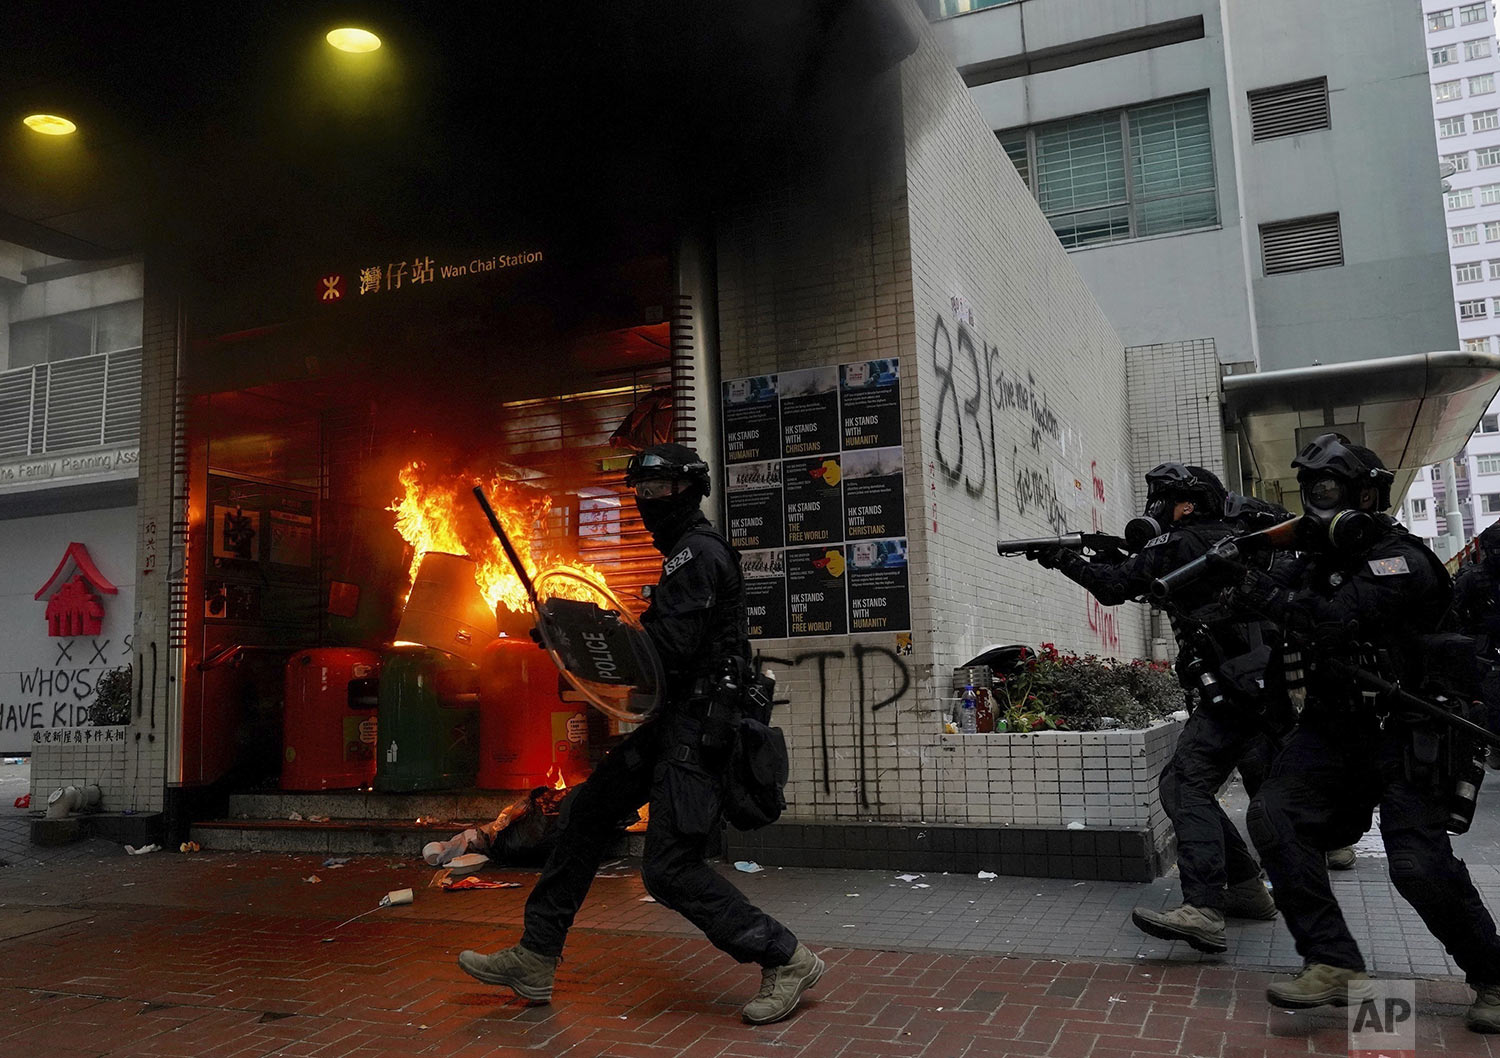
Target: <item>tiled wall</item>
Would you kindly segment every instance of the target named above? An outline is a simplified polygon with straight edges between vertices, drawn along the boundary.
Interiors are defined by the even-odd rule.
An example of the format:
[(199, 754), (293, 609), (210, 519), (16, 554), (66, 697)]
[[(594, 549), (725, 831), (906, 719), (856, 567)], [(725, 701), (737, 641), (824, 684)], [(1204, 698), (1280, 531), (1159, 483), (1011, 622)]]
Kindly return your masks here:
[[(1132, 419), (1133, 463), (1136, 469), (1133, 487), (1137, 500), (1144, 500), (1143, 474), (1159, 463), (1173, 461), (1202, 466), (1223, 478), (1225, 470), (1221, 400), (1221, 372), (1212, 338), (1130, 347), (1126, 351), (1129, 403)], [(1235, 484), (1226, 480), (1225, 485), (1234, 491)]]
[(101, 792), (101, 810), (118, 811), (130, 806), (134, 798), (133, 782), (126, 769), (127, 730), (123, 728), (76, 728), (47, 731), (48, 741), (35, 743), (31, 748), (30, 790), (33, 810), (45, 809), (47, 797), (55, 790), (70, 785), (81, 786), (98, 785)]

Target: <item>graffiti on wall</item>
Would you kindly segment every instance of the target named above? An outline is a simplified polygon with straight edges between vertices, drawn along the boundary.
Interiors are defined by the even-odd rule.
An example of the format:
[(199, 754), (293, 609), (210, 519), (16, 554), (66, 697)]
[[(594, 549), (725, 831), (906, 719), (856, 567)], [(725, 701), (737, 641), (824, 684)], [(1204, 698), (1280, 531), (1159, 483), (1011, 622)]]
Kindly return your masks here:
[[(935, 463), (938, 473), (950, 487), (962, 487), (970, 498), (990, 498), (997, 523), (1003, 519), (1000, 503), (1000, 464), (997, 425), (1003, 417), (1019, 418), (1028, 434), (1028, 444), (1033, 454), (1041, 454), (1045, 439), (1061, 448), (1065, 427), (1029, 371), (1022, 375), (1000, 365), (1001, 352), (960, 321), (952, 329), (940, 315), (934, 322), (930, 349), (931, 363), (938, 380), (937, 405), (933, 419)], [(1033, 481), (1034, 469), (1028, 469), (1024, 479), (1028, 489), (1027, 510), (1042, 510), (1049, 523), (1057, 528), (1062, 505), (1047, 501), (1046, 491), (1054, 502), (1057, 494), (1046, 474)], [(1013, 459), (1018, 495), (1024, 481), (1020, 462)]]
[[(1112, 653), (1118, 651), (1120, 644), (1118, 629), (1118, 607), (1103, 607), (1092, 595), (1085, 592), (1085, 614), (1089, 629), (1102, 649)], [(1092, 532), (1109, 533), (1104, 515), (1107, 503), (1107, 490), (1097, 461), (1092, 461), (1090, 467), (1091, 482), (1090, 499)]]
[(893, 650), (880, 646), (856, 643), (848, 653), (837, 649), (821, 649), (783, 658), (760, 655), (759, 660), (766, 666), (799, 667), (810, 663), (815, 666), (817, 679), (819, 780), (825, 794), (833, 794), (836, 780), (833, 763), (839, 752), (829, 713), (829, 692), (831, 687), (843, 688), (851, 684), (848, 666), (833, 663), (852, 661), (852, 684), (855, 690), (852, 712), (854, 732), (854, 780), (858, 802), (864, 808), (874, 807), (878, 799), (876, 791), (880, 769), (876, 723), (882, 711), (901, 701), (911, 689), (912, 679), (907, 663)]

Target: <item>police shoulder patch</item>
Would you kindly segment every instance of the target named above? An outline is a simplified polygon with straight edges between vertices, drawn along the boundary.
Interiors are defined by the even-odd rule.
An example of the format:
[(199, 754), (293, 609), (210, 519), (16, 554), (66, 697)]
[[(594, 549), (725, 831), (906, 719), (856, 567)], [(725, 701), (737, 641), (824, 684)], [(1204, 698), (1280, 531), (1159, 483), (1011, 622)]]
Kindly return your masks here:
[(664, 576), (670, 575), (678, 569), (687, 564), (693, 557), (692, 547), (685, 547), (665, 562), (663, 572)]
[(1401, 556), (1394, 556), (1390, 557), (1369, 560), (1368, 565), (1375, 576), (1390, 576), (1410, 573), (1410, 569), (1405, 558)]
[(1171, 533), (1164, 533), (1147, 541), (1142, 548), (1147, 548), (1159, 546), (1165, 544), (1170, 538)]

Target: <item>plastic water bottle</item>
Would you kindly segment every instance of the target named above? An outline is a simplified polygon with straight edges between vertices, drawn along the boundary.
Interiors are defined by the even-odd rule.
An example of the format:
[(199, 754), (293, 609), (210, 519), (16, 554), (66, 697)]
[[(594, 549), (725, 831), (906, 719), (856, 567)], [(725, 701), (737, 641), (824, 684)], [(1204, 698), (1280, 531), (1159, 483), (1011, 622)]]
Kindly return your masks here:
[(973, 734), (977, 732), (977, 697), (973, 686), (969, 683), (964, 692), (961, 706), (959, 731), (963, 734)]

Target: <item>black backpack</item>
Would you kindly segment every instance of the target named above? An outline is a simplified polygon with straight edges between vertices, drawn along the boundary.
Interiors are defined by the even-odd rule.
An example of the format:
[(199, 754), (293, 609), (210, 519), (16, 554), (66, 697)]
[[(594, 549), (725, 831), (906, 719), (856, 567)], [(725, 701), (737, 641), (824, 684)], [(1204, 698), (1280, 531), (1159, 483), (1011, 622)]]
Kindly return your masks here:
[(786, 807), (784, 789), (789, 773), (789, 758), (782, 730), (769, 726), (776, 679), (771, 674), (755, 671), (745, 679), (737, 734), (726, 772), (724, 814), (729, 824), (742, 831), (755, 830), (775, 822)]

